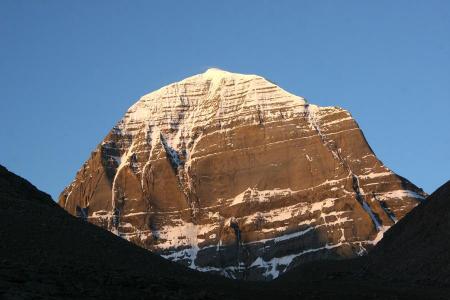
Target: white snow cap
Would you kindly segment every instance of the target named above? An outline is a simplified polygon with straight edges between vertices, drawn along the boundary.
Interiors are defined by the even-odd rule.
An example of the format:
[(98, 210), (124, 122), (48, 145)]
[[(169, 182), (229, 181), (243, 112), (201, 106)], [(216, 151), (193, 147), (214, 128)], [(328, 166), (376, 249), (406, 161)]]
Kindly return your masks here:
[[(287, 118), (303, 115), (306, 107), (304, 98), (291, 94), (269, 80), (257, 75), (233, 73), (216, 68), (210, 68), (204, 72), (167, 85), (143, 96), (129, 108), (123, 119), (119, 122), (118, 127), (122, 132), (137, 133), (142, 128), (154, 127), (161, 131), (174, 130), (180, 136), (188, 136), (192, 128), (206, 126), (219, 123), (224, 128), (234, 122), (240, 121), (244, 123), (259, 123), (262, 117), (267, 122), (281, 118)], [(175, 149), (177, 148), (168, 138), (169, 145)]]
[(222, 79), (246, 79), (257, 78), (261, 78), (263, 77), (251, 74), (243, 74), (235, 73), (227, 71), (217, 68), (209, 68), (203, 73), (192, 76), (185, 79), (180, 82), (188, 82), (196, 80), (205, 80), (209, 81), (218, 82), (222, 81)]
[(219, 68), (208, 68), (203, 74), (203, 76), (225, 76), (233, 73), (223, 70)]

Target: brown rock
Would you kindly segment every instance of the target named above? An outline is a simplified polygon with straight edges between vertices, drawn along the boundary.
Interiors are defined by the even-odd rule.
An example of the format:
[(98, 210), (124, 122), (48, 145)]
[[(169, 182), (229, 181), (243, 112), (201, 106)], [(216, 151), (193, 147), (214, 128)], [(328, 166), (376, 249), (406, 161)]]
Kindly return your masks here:
[(214, 272), (235, 278), (254, 279), (270, 279), (303, 262), (329, 258), (346, 258), (364, 254), (382, 237), (383, 232), (424, 199), (423, 191), (385, 167), (372, 152), (356, 122), (347, 111), (337, 107), (320, 107), (308, 104), (305, 99), (291, 94), (260, 76), (235, 74), (211, 68), (207, 72), (167, 86), (145, 96), (132, 106), (92, 154), (72, 183), (61, 194), (59, 204), (72, 214), (84, 211), (89, 221), (105, 228), (143, 247), (198, 270)]

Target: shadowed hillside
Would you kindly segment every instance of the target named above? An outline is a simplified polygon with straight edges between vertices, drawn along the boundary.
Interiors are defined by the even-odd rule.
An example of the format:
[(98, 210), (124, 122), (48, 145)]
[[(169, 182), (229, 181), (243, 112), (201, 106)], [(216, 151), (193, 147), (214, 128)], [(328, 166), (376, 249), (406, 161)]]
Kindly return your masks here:
[[(191, 270), (153, 254), (93, 225), (75, 218), (56, 205), (47, 194), (41, 192), (25, 180), (0, 167), (0, 294), (0, 299), (190, 299), (390, 299), (448, 299), (448, 256), (444, 256), (448, 243), (448, 219), (438, 220), (448, 215), (447, 202), (441, 199), (448, 199), (448, 185), (431, 196), (429, 202), (418, 207), (392, 230), (369, 258), (341, 261), (324, 261), (307, 264), (291, 271), (277, 280), (269, 283), (232, 281), (219, 276)], [(390, 240), (394, 238), (402, 243), (403, 250), (392, 250)], [(430, 227), (421, 226), (421, 222), (426, 222)], [(425, 255), (418, 255), (419, 249), (423, 250)], [(442, 236), (431, 237), (436, 232)], [(430, 228), (423, 233), (421, 228)]]
[[(32, 297), (55, 298), (131, 298), (142, 299), (150, 296), (171, 299), (194, 299), (229, 298), (229, 291), (235, 291), (238, 283), (215, 276), (192, 271), (178, 264), (170, 262), (93, 225), (72, 217), (52, 201), (50, 196), (38, 190), (27, 181), (9, 172), (2, 166), (0, 172), (0, 234), (2, 242), (0, 244), (0, 298), (13, 299), (27, 299)], [(225, 283), (229, 289), (221, 288)]]
[(390, 281), (401, 281), (440, 286), (450, 286), (450, 180), (431, 195), (421, 204), (409, 213), (405, 218), (401, 220), (391, 229), (387, 233), (381, 242), (369, 256), (368, 270), (372, 276), (386, 279)]

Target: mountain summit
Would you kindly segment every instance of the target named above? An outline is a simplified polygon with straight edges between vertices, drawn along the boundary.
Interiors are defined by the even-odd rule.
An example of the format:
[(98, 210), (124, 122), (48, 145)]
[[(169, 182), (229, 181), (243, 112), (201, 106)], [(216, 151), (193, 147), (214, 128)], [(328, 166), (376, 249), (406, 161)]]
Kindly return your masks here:
[(272, 279), (295, 266), (311, 260), (352, 257), (364, 254), (380, 240), (384, 232), (424, 199), (423, 191), (388, 169), (373, 153), (356, 122), (346, 110), (336, 107), (321, 107), (310, 104), (303, 98), (292, 94), (260, 76), (237, 74), (210, 68), (206, 72), (166, 86), (139, 99), (98, 146), (78, 172), (74, 180), (60, 195), (59, 204), (72, 214), (77, 215), (149, 250), (198, 270), (219, 273), (232, 278), (255, 279)]

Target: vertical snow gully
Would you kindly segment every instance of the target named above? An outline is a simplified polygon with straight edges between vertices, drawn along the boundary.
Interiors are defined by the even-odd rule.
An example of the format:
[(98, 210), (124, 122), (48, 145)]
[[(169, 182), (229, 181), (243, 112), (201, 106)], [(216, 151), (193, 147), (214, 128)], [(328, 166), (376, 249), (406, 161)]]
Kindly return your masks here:
[(391, 220), (394, 224), (398, 222), (398, 220), (394, 214), (389, 208), (386, 204), (386, 202), (382, 200), (380, 200), (376, 195), (374, 191), (372, 194), (372, 195), (375, 200), (379, 203), (381, 207)]
[(362, 189), (361, 189), (359, 181), (359, 178), (349, 169), (351, 173), (352, 179), (352, 185), (354, 192), (355, 190), (356, 198), (366, 212), (367, 212), (375, 226), (377, 231), (382, 231), (383, 229), (379, 218), (373, 211), (369, 205), (365, 200)]
[(191, 198), (188, 191), (190, 187), (185, 186), (183, 178), (186, 174), (184, 168), (186, 156), (186, 151), (185, 149), (181, 151), (181, 155), (170, 145), (168, 144), (167, 140), (161, 132), (159, 135), (161, 143), (166, 153), (166, 156), (171, 166), (174, 171), (174, 174), (177, 180), (177, 184), (180, 189), (183, 193), (187, 202), (192, 209), (192, 216), (194, 220), (199, 209), (196, 201), (190, 199), (192, 198), (196, 199), (195, 195)]
[(111, 224), (112, 226), (112, 232), (117, 235), (120, 236), (119, 228), (121, 220), (121, 213), (123, 209), (124, 202), (126, 199), (123, 193), (124, 192), (120, 192), (120, 195), (117, 201), (117, 202), (116, 206), (113, 209)]
[(344, 158), (342, 157), (333, 140), (329, 140), (327, 136), (323, 134), (317, 122), (317, 119), (313, 110), (311, 110), (311, 105), (305, 106), (306, 114), (305, 114), (307, 118), (311, 128), (315, 130), (318, 134), (323, 143), (331, 152), (334, 157), (348, 170), (349, 174), (352, 178), (352, 189), (354, 190), (356, 199), (367, 213), (370, 217), (375, 226), (377, 231), (382, 231), (383, 229), (379, 218), (372, 210), (369, 204), (365, 200), (364, 193), (360, 185), (359, 178), (352, 170)]
[(160, 132), (160, 140), (164, 148), (168, 159), (170, 163), (176, 174), (178, 174), (178, 170), (181, 164), (182, 165), (183, 164), (181, 160), (177, 151), (175, 150), (170, 146), (168, 144), (164, 136)]

